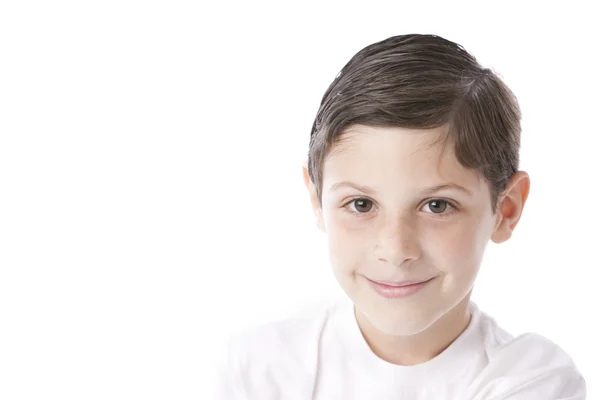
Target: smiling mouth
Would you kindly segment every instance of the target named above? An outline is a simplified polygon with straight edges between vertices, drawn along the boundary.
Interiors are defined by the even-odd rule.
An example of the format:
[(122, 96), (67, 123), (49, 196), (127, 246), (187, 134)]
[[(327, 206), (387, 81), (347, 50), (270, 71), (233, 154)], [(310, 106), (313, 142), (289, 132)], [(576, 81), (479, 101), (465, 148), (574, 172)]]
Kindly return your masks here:
[(386, 286), (393, 287), (402, 287), (409, 286), (426, 282), (434, 278), (427, 278), (429, 279), (413, 280), (408, 280), (396, 282), (388, 281), (370, 280), (375, 283)]
[(374, 281), (366, 278), (374, 291), (383, 297), (388, 298), (399, 298), (408, 297), (417, 293), (427, 285), (427, 284), (435, 278), (431, 278), (426, 280), (410, 280), (398, 282), (380, 281)]

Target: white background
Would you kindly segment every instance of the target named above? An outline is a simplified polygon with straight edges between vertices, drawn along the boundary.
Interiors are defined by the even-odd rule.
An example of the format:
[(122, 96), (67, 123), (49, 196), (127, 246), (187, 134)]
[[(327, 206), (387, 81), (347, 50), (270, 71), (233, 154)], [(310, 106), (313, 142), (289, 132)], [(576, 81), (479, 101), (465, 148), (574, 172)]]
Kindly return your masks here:
[(600, 166), (598, 27), (593, 5), (570, 0), (563, 6), (449, 2), (324, 2), (312, 5), (224, 1), (218, 6), (188, 1), (2, 1), (0, 13), (0, 399), (199, 399), (214, 350), (231, 331), (294, 314), (298, 309), (341, 295), (330, 271), (324, 238), (314, 225), (301, 175), (312, 123), (324, 91), (348, 59), (367, 44), (401, 33), (436, 33), (461, 44), (483, 63), (498, 72), (519, 97), (523, 113), (522, 168), (530, 173), (533, 185), (524, 215), (511, 241), (489, 247), (473, 299), (511, 332), (539, 331), (569, 351), (588, 381), (589, 399), (600, 398), (599, 289)]

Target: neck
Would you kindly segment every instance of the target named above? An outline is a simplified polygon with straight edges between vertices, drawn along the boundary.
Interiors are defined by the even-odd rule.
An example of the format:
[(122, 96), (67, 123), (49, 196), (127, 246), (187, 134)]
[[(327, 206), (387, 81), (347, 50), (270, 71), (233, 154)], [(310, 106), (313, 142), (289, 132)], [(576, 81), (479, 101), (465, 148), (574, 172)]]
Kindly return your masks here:
[(372, 325), (364, 315), (355, 309), (356, 320), (365, 339), (372, 351), (380, 358), (390, 363), (399, 365), (408, 366), (424, 363), (434, 358), (440, 354), (454, 342), (468, 326), (471, 319), (471, 314), (469, 305), (470, 297), (468, 294), (459, 304), (439, 319), (432, 325), (423, 331), (409, 336), (394, 336), (382, 332)]

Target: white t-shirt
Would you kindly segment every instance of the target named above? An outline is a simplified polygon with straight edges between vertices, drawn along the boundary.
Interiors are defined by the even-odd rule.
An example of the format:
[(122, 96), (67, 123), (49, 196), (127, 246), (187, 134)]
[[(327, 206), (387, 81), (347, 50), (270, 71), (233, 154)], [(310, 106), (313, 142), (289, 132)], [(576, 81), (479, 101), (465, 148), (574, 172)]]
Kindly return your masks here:
[(361, 333), (355, 318), (353, 304), (349, 301), (338, 301), (315, 317), (290, 319), (267, 324), (237, 336), (229, 342), (227, 357), (218, 372), (218, 400), (399, 400), (403, 399), (466, 400), (581, 400), (586, 398), (585, 382), (570, 357), (558, 346), (542, 336), (530, 334), (514, 337), (499, 327), (494, 320), (471, 303), (472, 317), (468, 327), (446, 350), (430, 361), (414, 366), (398, 366), (382, 360), (372, 352)]

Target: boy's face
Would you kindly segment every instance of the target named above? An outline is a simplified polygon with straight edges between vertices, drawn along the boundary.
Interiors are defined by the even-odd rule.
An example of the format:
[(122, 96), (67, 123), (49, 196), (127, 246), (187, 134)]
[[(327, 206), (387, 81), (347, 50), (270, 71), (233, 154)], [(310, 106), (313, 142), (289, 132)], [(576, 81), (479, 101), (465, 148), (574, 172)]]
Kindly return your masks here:
[[(443, 155), (439, 144), (431, 145), (446, 127), (430, 130), (415, 130), (354, 125), (346, 129), (341, 141), (333, 147), (323, 166), (322, 208), (318, 206), (313, 186), (311, 190), (319, 227), (327, 234), (331, 261), (335, 277), (361, 313), (382, 332), (397, 335), (410, 335), (423, 331), (456, 306), (468, 301), (486, 246), (501, 221), (501, 213), (492, 214), (489, 189), (485, 180), (459, 164), (450, 144)], [(417, 292), (407, 296), (389, 298), (378, 293), (370, 280), (396, 283), (403, 281), (428, 281)], [(457, 185), (438, 189), (441, 185)]]

